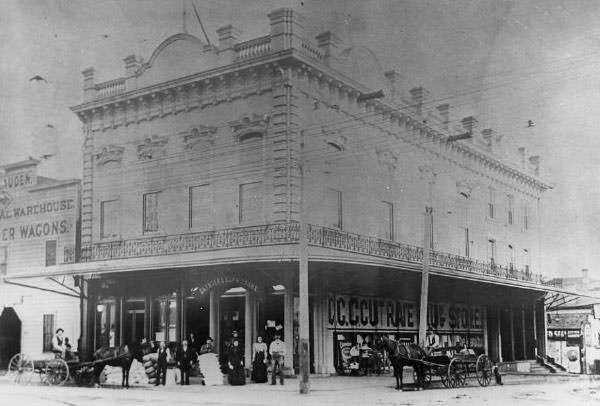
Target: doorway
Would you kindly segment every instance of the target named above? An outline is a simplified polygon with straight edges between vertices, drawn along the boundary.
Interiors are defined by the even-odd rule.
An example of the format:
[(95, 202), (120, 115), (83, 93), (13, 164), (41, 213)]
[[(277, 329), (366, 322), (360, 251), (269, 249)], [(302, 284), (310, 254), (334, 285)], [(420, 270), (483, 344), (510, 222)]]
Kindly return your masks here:
[(146, 336), (145, 318), (146, 312), (146, 305), (144, 297), (139, 299), (127, 299), (125, 306), (125, 311), (123, 327), (124, 328), (123, 337), (124, 343), (140, 343)]
[(185, 320), (185, 338), (190, 341), (193, 333), (194, 340), (190, 342), (190, 346), (199, 350), (200, 347), (210, 335), (210, 316), (209, 299), (208, 295), (203, 295), (198, 298), (184, 298)]
[(6, 369), (11, 357), (16, 354), (21, 352), (21, 332), (22, 324), (13, 307), (5, 307), (0, 316), (0, 369)]
[(232, 337), (233, 331), (237, 331), (241, 346), (244, 348), (245, 324), (245, 296), (222, 296), (220, 299), (219, 311), (220, 310), (219, 332), (220, 340), (220, 349), (221, 353), (225, 354)]

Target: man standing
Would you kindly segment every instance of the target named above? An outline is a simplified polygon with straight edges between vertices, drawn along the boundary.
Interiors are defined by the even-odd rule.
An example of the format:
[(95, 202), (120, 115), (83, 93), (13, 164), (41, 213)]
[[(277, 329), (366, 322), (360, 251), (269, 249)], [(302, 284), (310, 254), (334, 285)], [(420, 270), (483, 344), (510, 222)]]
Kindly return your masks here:
[(169, 350), (166, 346), (164, 341), (161, 341), (157, 352), (157, 371), (155, 386), (158, 386), (161, 382), (164, 386), (166, 382), (167, 362), (169, 357), (170, 359), (170, 354)]
[(284, 363), (284, 359), (286, 354), (284, 342), (280, 338), (280, 334), (276, 332), (274, 337), (274, 341), (270, 344), (269, 348), (269, 352), (271, 356), (273, 362), (272, 369), (272, 374), (271, 385), (276, 385), (276, 374), (279, 374), (280, 378), (280, 384), (283, 385), (284, 383), (284, 377), (283, 373)]
[(52, 350), (55, 354), (56, 359), (57, 358), (64, 358), (65, 353), (66, 349), (65, 342), (65, 338), (63, 337), (64, 331), (62, 328), (58, 328), (55, 333), (55, 335), (52, 340)]
[(182, 349), (178, 353), (177, 360), (177, 364), (180, 370), (181, 374), (181, 385), (189, 385), (189, 377), (190, 371), (195, 361), (195, 351), (188, 347), (188, 341), (184, 340), (182, 343)]

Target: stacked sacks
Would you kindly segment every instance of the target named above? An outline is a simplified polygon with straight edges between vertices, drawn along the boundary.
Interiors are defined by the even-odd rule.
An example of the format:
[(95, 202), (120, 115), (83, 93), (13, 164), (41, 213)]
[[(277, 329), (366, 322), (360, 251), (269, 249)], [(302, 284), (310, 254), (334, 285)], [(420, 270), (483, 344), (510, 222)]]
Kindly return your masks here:
[(122, 381), (122, 371), (121, 367), (115, 367), (106, 365), (102, 372), (100, 382), (104, 384), (111, 385), (121, 385)]
[(144, 372), (148, 379), (148, 384), (155, 384), (156, 380), (157, 372), (156, 374), (157, 367), (157, 363), (158, 353), (150, 353), (143, 356), (143, 364)]
[(148, 379), (146, 374), (145, 369), (141, 363), (134, 359), (131, 365), (129, 378), (130, 384), (137, 384), (142, 385), (148, 383)]

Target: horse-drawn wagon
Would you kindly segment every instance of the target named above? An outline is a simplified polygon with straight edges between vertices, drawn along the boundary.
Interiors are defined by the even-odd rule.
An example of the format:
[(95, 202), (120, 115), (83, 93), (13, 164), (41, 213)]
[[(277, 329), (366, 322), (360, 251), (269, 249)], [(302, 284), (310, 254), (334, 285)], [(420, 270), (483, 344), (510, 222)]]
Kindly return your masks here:
[(102, 348), (96, 351), (93, 361), (80, 362), (76, 359), (69, 360), (59, 357), (35, 360), (24, 353), (15, 354), (9, 362), (7, 374), (9, 378), (18, 383), (29, 383), (35, 375), (39, 375), (41, 382), (49, 385), (56, 386), (62, 385), (70, 379), (77, 385), (83, 385), (98, 382), (99, 375), (106, 365), (119, 366), (123, 369), (123, 386), (128, 386), (128, 376), (133, 356), (128, 347), (124, 346), (116, 348)]
[(443, 386), (452, 388), (466, 385), (469, 378), (475, 377), (480, 386), (486, 386), (490, 384), (493, 374), (493, 366), (489, 357), (484, 354), (477, 354), (472, 350), (465, 350), (449, 355), (430, 355), (416, 344), (412, 343), (397, 342), (388, 338), (384, 340), (393, 367), (398, 389), (402, 389), (402, 375), (404, 366), (411, 366), (414, 371), (414, 381), (417, 387), (424, 388), (429, 387), (435, 378), (439, 379)]

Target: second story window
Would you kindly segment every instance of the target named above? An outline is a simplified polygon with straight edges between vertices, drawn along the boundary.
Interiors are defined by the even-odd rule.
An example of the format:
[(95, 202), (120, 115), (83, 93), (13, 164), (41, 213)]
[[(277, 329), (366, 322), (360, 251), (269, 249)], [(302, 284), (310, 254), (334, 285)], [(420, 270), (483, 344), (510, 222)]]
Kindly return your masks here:
[(526, 231), (530, 228), (529, 209), (527, 203), (523, 203), (522, 210), (522, 231)]
[(203, 185), (193, 186), (189, 188), (189, 229), (204, 229), (209, 228), (212, 224), (212, 201), (210, 185), (207, 184)]
[(492, 239), (488, 239), (488, 257), (491, 263), (494, 264), (496, 261), (496, 240)]
[(342, 200), (342, 192), (334, 189), (327, 189), (326, 194), (324, 205), (325, 221), (325, 226), (335, 228), (341, 230), (343, 225)]
[(252, 182), (250, 183), (240, 184), (239, 189), (239, 223), (260, 223), (264, 219), (263, 210), (263, 182)]
[(6, 276), (7, 268), (7, 255), (8, 247), (4, 246), (0, 246), (0, 277), (5, 276)]
[(47, 240), (45, 244), (45, 252), (46, 256), (44, 257), (46, 258), (45, 262), (46, 266), (51, 266), (56, 265), (57, 247), (57, 241), (55, 240)]
[(109, 200), (101, 202), (100, 209), (100, 238), (108, 238), (115, 237), (119, 234), (118, 231), (118, 200)]
[(379, 233), (379, 237), (383, 239), (390, 240), (394, 240), (394, 207), (392, 203), (384, 201), (380, 202), (380, 218), (378, 219)]
[(464, 238), (463, 243), (464, 247), (464, 251), (463, 253), (466, 258), (470, 257), (470, 243), (469, 228), (464, 226), (463, 231)]
[(147, 193), (143, 195), (143, 232), (146, 233), (157, 232), (159, 229), (158, 206), (159, 194), (157, 191), (152, 193)]
[(508, 195), (507, 198), (507, 222), (509, 226), (512, 226), (514, 222), (514, 199), (512, 195)]
[(495, 193), (494, 189), (490, 186), (488, 193), (489, 193), (488, 200), (488, 209), (487, 214), (488, 218), (493, 219), (495, 214)]
[(523, 265), (526, 272), (529, 272), (530, 264), (530, 254), (528, 249), (523, 249)]

